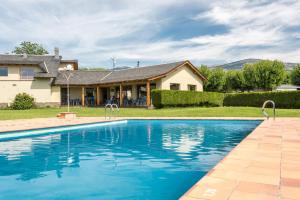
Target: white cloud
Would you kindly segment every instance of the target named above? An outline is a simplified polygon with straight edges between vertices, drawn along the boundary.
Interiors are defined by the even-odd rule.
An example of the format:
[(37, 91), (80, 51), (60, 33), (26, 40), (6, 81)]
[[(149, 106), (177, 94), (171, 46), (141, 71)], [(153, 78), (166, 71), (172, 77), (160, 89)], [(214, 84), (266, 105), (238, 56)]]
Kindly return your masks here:
[[(281, 59), (285, 61), (299, 62), (300, 48), (295, 45), (295, 40), (299, 39), (299, 33), (297, 29), (286, 31), (290, 27), (300, 27), (300, 1), (212, 1), (208, 5), (206, 1), (198, 0), (184, 1), (169, 0), (163, 1), (141, 1), (135, 0), (111, 1), (105, 0), (101, 1), (67, 0), (63, 1), (57, 0), (28, 1), (12, 0), (0, 3), (0, 40), (11, 45), (0, 46), (0, 51), (6, 52), (19, 42), (25, 40), (37, 41), (44, 44), (50, 50), (55, 46), (59, 46), (64, 57), (71, 58), (78, 58), (82, 65), (102, 66), (110, 63), (110, 57), (114, 56), (122, 62), (132, 64), (139, 60), (145, 63), (154, 63), (190, 59), (197, 64), (204, 63), (211, 64), (251, 57), (260, 58)], [(183, 13), (190, 14), (183, 9), (192, 8), (199, 11), (193, 17), (187, 16), (200, 23), (206, 22), (212, 25), (221, 25), (227, 27), (227, 32), (202, 35), (181, 39), (172, 39), (172, 37), (161, 37), (160, 33), (174, 16), (177, 12), (171, 12), (174, 8)], [(177, 26), (176, 22), (172, 21), (172, 26)], [(192, 28), (187, 31), (196, 31)]]

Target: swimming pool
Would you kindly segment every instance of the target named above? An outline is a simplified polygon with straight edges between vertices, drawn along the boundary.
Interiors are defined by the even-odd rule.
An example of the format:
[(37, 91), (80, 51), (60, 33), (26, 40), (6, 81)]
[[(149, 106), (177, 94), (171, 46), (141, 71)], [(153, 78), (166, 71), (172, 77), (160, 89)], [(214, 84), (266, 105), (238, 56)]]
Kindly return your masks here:
[(232, 120), (130, 120), (103, 124), (99, 123), (83, 126), (61, 127), (57, 129), (46, 129), (33, 131), (25, 131), (26, 134), (32, 132), (36, 135), (29, 137), (21, 137), (23, 132), (16, 132), (18, 138), (10, 139), (1, 138), (0, 143), (0, 199), (106, 199), (177, 199), (182, 195), (217, 163), (235, 146), (255, 128), (262, 121)]

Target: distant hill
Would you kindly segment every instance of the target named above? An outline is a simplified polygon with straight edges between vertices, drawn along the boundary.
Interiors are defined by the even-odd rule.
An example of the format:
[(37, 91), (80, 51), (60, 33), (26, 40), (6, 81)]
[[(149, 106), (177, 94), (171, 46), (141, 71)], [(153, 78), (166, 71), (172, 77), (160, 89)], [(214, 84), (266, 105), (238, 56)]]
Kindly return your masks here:
[[(248, 63), (249, 64), (255, 63), (262, 60), (263, 59), (253, 59), (249, 58), (251, 59), (245, 59), (229, 63), (225, 63), (227, 64), (212, 66), (215, 67), (221, 67), (226, 70), (237, 70), (242, 69), (243, 65)], [(286, 67), (287, 70), (291, 70), (298, 64), (300, 63), (291, 63), (287, 62), (285, 63), (284, 63)]]

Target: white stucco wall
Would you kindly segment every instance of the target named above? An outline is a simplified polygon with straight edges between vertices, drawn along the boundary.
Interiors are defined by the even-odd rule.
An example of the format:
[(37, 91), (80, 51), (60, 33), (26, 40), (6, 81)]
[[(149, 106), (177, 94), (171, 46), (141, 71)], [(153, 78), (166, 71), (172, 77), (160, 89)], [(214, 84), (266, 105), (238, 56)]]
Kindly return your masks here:
[(34, 97), (36, 102), (39, 103), (51, 103), (60, 102), (60, 91), (55, 88), (52, 89), (50, 84), (50, 80), (48, 79), (37, 79), (39, 80), (27, 81), (0, 81), (0, 88), (1, 94), (6, 94), (4, 95), (0, 95), (0, 103), (11, 103), (17, 94), (25, 92), (25, 93), (29, 94)]
[[(12, 102), (15, 97), (18, 93), (25, 93), (29, 94), (34, 97), (37, 103), (60, 103), (60, 91), (59, 87), (55, 86), (56, 87), (51, 87), (51, 79), (49, 78), (42, 79), (26, 80), (21, 80), (20, 75), (20, 68), (28, 66), (8, 66), (8, 76), (0, 76), (0, 104), (8, 104)], [(36, 73), (42, 70), (38, 67), (33, 67)]]
[(196, 85), (196, 90), (199, 91), (203, 91), (203, 83), (202, 79), (193, 72), (190, 68), (186, 66), (183, 66), (181, 67), (175, 71), (167, 75), (167, 76), (156, 82), (156, 87), (159, 89), (163, 89), (168, 90), (170, 89), (170, 85), (171, 83), (175, 83), (180, 84), (180, 90), (188, 90), (188, 85)]
[(51, 102), (60, 102), (61, 100), (61, 94), (60, 87), (58, 86), (52, 86), (51, 89)]

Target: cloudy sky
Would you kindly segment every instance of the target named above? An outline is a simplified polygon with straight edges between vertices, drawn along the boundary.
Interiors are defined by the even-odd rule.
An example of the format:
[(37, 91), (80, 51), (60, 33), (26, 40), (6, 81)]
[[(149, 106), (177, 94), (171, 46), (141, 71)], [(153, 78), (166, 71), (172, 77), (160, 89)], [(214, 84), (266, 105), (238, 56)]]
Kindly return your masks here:
[(52, 53), (54, 46), (58, 46), (64, 58), (68, 59), (75, 58), (79, 60), (81, 66), (102, 66), (111, 67), (111, 57), (116, 57), (118, 66), (134, 66), (139, 59), (142, 65), (154, 64), (189, 59), (195, 64), (219, 64), (247, 58), (279, 59), (290, 62), (300, 62), (300, 1), (296, 0), (269, 1), (265, 0), (242, 1), (233, 0), (219, 1), (187, 0), (183, 1), (173, 0), (155, 0), (151, 1), (137, 0), (37, 0), (0, 0), (0, 53), (9, 52), (22, 41), (34, 41), (42, 44)]

